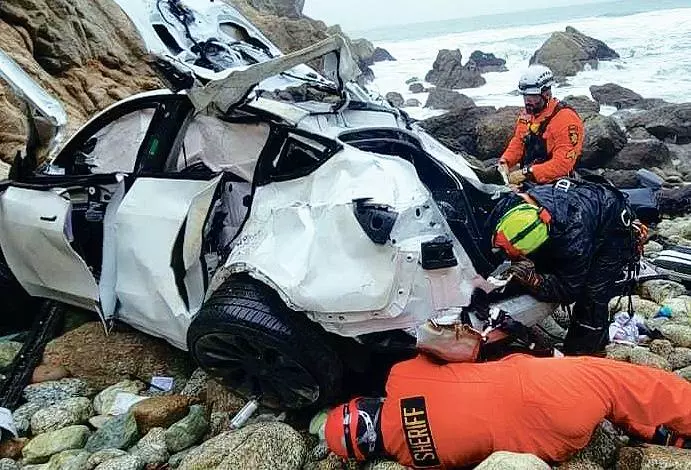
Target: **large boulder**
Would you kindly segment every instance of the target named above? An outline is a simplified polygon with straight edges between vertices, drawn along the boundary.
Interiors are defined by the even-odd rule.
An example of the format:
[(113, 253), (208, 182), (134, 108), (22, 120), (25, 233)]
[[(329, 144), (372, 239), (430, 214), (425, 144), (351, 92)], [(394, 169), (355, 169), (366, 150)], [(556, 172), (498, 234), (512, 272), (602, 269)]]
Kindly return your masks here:
[(462, 55), (460, 50), (452, 50), (444, 49), (439, 52), (431, 70), (427, 74), (425, 80), (439, 87), (452, 89), (459, 88), (469, 88), (478, 87), (484, 85), (486, 81), (472, 63), (462, 65)]
[(375, 47), (371, 57), (373, 62), (396, 61), (396, 60), (386, 49), (379, 47)]
[(570, 94), (561, 101), (573, 108), (578, 114), (581, 118), (585, 118), (587, 116), (599, 113), (600, 109), (600, 104), (596, 101), (594, 101), (588, 97), (583, 95), (575, 96)]
[(431, 89), (425, 106), (426, 108), (450, 110), (455, 109), (476, 107), (473, 100), (467, 96), (449, 89), (436, 87)]
[(549, 67), (557, 77), (573, 76), (584, 69), (586, 65), (596, 68), (599, 60), (607, 60), (620, 58), (618, 54), (601, 41), (583, 34), (569, 25), (564, 32), (555, 32), (534, 54), (530, 60), (530, 64), (538, 63)]
[(503, 451), (499, 451), (494, 453), (475, 468), (477, 470), (549, 470), (551, 467), (545, 462), (536, 456), (531, 454), (522, 454)]
[(590, 91), (595, 101), (603, 105), (615, 106), (618, 109), (634, 107), (643, 101), (643, 97), (637, 93), (629, 89), (613, 83), (608, 83), (601, 86), (594, 85), (590, 87)]
[(424, 120), (419, 123), (420, 126), (442, 143), (455, 152), (466, 152), (472, 155), (477, 155), (477, 150), (478, 134), (477, 129), (481, 119), (496, 112), (494, 107), (483, 106), (485, 107), (462, 108), (453, 110), (443, 115)]
[(388, 92), (385, 97), (388, 102), (393, 106), (399, 108), (403, 106), (405, 102), (404, 98), (403, 97), (400, 93), (396, 92)]
[(194, 369), (191, 360), (188, 355), (174, 348), (164, 341), (144, 334), (119, 323), (115, 329), (106, 335), (100, 322), (90, 322), (50, 342), (46, 347), (43, 362), (65, 366), (73, 375), (86, 381), (93, 387), (100, 390), (134, 376), (146, 380), (151, 380), (152, 376), (166, 376), (174, 378), (174, 389), (179, 392)]
[(521, 107), (503, 107), (494, 112), (481, 117), (477, 125), (477, 139), (476, 152), (479, 159), (486, 160), (500, 157), (506, 148), (510, 140), (514, 133), (517, 118), (522, 109)]
[(691, 451), (668, 446), (643, 445), (635, 447), (625, 447), (621, 449), (618, 457), (617, 470), (679, 470), (691, 468)]
[(663, 142), (656, 140), (629, 141), (607, 166), (614, 169), (620, 169), (637, 170), (642, 168), (661, 167), (665, 167), (671, 164), (670, 152)]
[(612, 117), (604, 116), (599, 114), (587, 116), (583, 119), (585, 136), (583, 150), (583, 154), (578, 165), (588, 168), (601, 168), (607, 165), (626, 144), (627, 140), (626, 134)]
[(639, 187), (639, 182), (636, 170), (619, 170), (605, 169), (602, 174), (602, 175), (618, 188), (623, 189), (631, 189)]
[(504, 59), (498, 58), (492, 53), (485, 53), (476, 49), (471, 55), (469, 59), (469, 63), (472, 62), (480, 73), (495, 72), (502, 72), (507, 71), (506, 62)]
[(249, 4), (258, 10), (267, 13), (279, 16), (283, 16), (291, 18), (298, 18), (302, 17), (302, 13), (304, 6), (305, 0), (248, 0)]
[(687, 144), (691, 143), (691, 103), (665, 105), (641, 112), (628, 115), (624, 118), (624, 122), (627, 128), (643, 127), (650, 133), (661, 140), (677, 144)]

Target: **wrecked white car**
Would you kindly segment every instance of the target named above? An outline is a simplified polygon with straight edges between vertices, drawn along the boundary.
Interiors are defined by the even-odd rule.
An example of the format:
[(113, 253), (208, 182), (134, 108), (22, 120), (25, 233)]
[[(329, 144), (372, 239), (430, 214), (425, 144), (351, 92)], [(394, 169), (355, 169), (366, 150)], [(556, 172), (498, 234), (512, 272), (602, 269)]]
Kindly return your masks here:
[[(343, 38), (333, 37), (297, 53), (283, 55), (234, 11), (223, 19), (254, 39), (247, 44), (270, 53), (236, 64), (225, 60), (200, 70), (184, 46), (175, 57), (158, 50), (170, 66), (167, 77), (182, 89), (150, 92), (128, 98), (99, 113), (53, 152), (48, 162), (36, 168), (29, 152), (16, 160), (10, 179), (0, 183), (0, 323), (6, 330), (26, 327), (39, 299), (50, 299), (97, 312), (105, 324), (116, 319), (190, 352), (200, 367), (240, 393), (274, 407), (299, 408), (327, 402), (343, 390), (343, 374), (366, 370), (373, 351), (414, 353), (417, 329), (431, 319), (467, 325), (482, 331), (498, 311), (529, 327), (552, 313), (554, 307), (525, 296), (478, 301), (473, 292), (493, 290), (486, 280), (497, 266), (482, 235), (483, 219), (506, 188), (482, 184), (470, 166), (415, 125), (405, 115), (352, 83), (356, 69)], [(58, 142), (63, 121), (51, 98), (10, 62), (3, 59), (3, 76), (28, 101), (37, 117), (54, 126), (53, 138)], [(264, 92), (307, 83), (327, 90), (332, 100), (289, 103), (263, 97)], [(323, 57), (327, 79), (304, 65)], [(158, 39), (170, 50), (161, 33), (146, 44), (154, 51)], [(159, 24), (134, 21), (142, 32)]]

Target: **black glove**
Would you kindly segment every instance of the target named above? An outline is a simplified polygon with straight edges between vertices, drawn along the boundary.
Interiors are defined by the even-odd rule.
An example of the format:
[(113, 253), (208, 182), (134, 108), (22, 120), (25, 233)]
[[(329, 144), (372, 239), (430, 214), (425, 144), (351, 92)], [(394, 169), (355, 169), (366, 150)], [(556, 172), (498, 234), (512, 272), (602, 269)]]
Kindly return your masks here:
[(526, 259), (512, 263), (511, 267), (507, 270), (507, 274), (511, 274), (517, 282), (526, 288), (534, 292), (539, 289), (543, 282), (543, 277), (538, 273), (536, 271), (534, 263), (527, 259)]

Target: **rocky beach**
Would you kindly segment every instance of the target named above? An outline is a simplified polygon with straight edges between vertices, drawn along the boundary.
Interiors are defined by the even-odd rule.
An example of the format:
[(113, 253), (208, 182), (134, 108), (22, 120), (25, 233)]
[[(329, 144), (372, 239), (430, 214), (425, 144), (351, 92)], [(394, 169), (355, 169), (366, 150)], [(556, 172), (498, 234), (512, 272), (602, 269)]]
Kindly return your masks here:
[[(310, 414), (260, 408), (242, 428), (230, 429), (230, 420), (247, 402), (196, 367), (187, 353), (118, 322), (108, 334), (95, 316), (66, 306), (59, 335), (49, 342), (17, 406), (11, 410), (19, 436), (0, 442), (0, 470), (205, 470), (334, 470), (343, 468), (369, 470), (397, 470), (406, 468), (394, 462), (378, 461), (364, 465), (344, 464), (308, 431)], [(0, 4), (0, 43), (6, 52), (66, 107), (69, 131), (74, 131), (96, 112), (134, 93), (164, 87), (126, 16), (109, 0), (3, 0)], [(623, 189), (638, 186), (636, 171), (645, 167), (662, 178), (665, 190), (673, 191), (665, 219), (651, 231), (675, 244), (691, 246), (691, 137), (691, 103), (673, 103), (611, 83), (590, 87), (590, 96), (569, 96), (564, 99), (584, 119), (586, 132), (581, 168), (604, 176)], [(455, 152), (465, 157), (485, 181), (496, 181), (495, 164), (512, 134), (519, 107), (477, 106), (464, 90), (483, 86), (487, 73), (505, 73), (507, 62), (488, 51), (475, 51), (465, 60), (460, 50), (442, 49), (423, 78), (411, 77), (404, 86), (414, 95), (428, 94), (425, 99), (407, 98), (398, 92), (389, 92), (384, 99), (397, 108), (426, 107), (439, 112), (418, 124)], [(633, 309), (649, 327), (667, 337), (634, 346), (612, 343), (607, 350), (608, 358), (665, 370), (691, 381), (691, 298), (683, 285), (670, 281), (657, 280), (644, 283), (633, 297)], [(638, 443), (605, 421), (595, 431), (591, 443), (569, 461), (553, 467), (534, 456), (498, 452), (475, 468), (482, 470), (534, 470), (555, 468), (569, 470), (678, 470), (691, 468), (691, 451)], [(303, 15), (303, 0), (228, 0), (285, 52), (301, 49), (342, 29)], [(555, 32), (529, 60), (551, 66), (563, 84), (582, 71), (620, 56), (608, 45), (573, 28)], [(27, 127), (22, 104), (4, 84), (0, 82), (0, 177), (26, 142)], [(349, 42), (362, 71), (358, 81), (367, 86), (375, 79), (376, 63), (396, 61), (394, 55), (365, 39), (353, 39)], [(11, 364), (21, 352), (22, 337), (0, 342), (0, 370)], [(664, 247), (653, 240), (646, 247), (646, 254), (653, 259)], [(151, 384), (157, 376), (172, 380), (170, 391)], [(621, 311), (627, 299), (612, 298), (611, 313)], [(617, 109), (608, 115), (600, 113), (603, 105)], [(664, 306), (670, 315), (658, 316)], [(295, 99), (294, 93), (281, 99)]]

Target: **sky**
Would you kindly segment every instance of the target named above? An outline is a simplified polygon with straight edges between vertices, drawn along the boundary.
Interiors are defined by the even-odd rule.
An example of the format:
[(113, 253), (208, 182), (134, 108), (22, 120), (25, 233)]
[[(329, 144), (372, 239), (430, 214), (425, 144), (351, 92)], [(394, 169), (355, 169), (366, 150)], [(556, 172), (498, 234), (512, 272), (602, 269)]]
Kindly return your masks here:
[(493, 14), (506, 13), (512, 11), (590, 3), (599, 3), (608, 0), (531, 0), (527, 2), (512, 0), (483, 0), (478, 2), (467, 0), (306, 0), (304, 10), (307, 16), (325, 21), (329, 25), (338, 23), (346, 30), (361, 30), (380, 26), (412, 23)]

